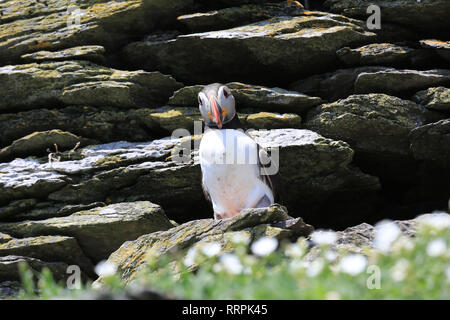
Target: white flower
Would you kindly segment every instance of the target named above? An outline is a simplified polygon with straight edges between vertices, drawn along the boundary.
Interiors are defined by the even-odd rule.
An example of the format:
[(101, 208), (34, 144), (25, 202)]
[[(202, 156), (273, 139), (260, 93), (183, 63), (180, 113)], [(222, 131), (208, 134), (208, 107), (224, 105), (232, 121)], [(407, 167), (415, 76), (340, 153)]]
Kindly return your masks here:
[(299, 258), (303, 256), (304, 252), (303, 248), (301, 247), (296, 243), (294, 244), (289, 244), (286, 249), (285, 252), (287, 256), (294, 258)]
[(428, 255), (432, 257), (437, 257), (443, 255), (446, 251), (446, 243), (444, 239), (440, 238), (435, 240), (434, 240), (429, 243), (428, 244), (426, 250)]
[(206, 243), (202, 248), (202, 253), (209, 257), (215, 256), (221, 252), (221, 245), (217, 242), (212, 242), (210, 243)]
[(305, 269), (309, 266), (310, 263), (306, 261), (300, 260), (291, 260), (289, 264), (289, 268), (292, 272), (296, 272), (300, 270)]
[(222, 271), (223, 271), (223, 267), (222, 264), (218, 263), (215, 263), (213, 266), (212, 270), (214, 271), (212, 272), (218, 273)]
[(239, 259), (236, 255), (230, 253), (226, 253), (219, 257), (220, 261), (228, 272), (232, 274), (241, 274), (244, 268)]
[(306, 274), (310, 277), (314, 277), (318, 275), (322, 270), (324, 266), (324, 262), (323, 259), (317, 259), (312, 262), (309, 265), (307, 269)]
[(325, 231), (320, 230), (313, 232), (311, 235), (311, 240), (315, 243), (319, 245), (330, 245), (334, 244), (337, 238), (337, 233), (333, 231)]
[(195, 264), (195, 259), (198, 253), (198, 252), (197, 248), (193, 247), (191, 247), (188, 251), (185, 257), (184, 261), (184, 265), (188, 267), (189, 267)]
[(340, 271), (341, 271), (350, 275), (355, 276), (361, 273), (365, 268), (367, 264), (367, 259), (365, 256), (358, 254), (352, 254), (342, 258), (338, 265)]
[(243, 231), (239, 232), (236, 232), (232, 233), (230, 237), (230, 241), (235, 244), (243, 244), (247, 245), (250, 241), (250, 235), (247, 233)]
[(329, 261), (334, 261), (336, 260), (338, 256), (337, 253), (331, 250), (326, 250), (324, 253), (324, 257)]
[(275, 238), (263, 237), (256, 241), (251, 245), (251, 249), (254, 254), (258, 256), (267, 256), (273, 252), (277, 247), (278, 246), (278, 242)]
[(403, 258), (399, 260), (395, 264), (390, 271), (391, 278), (395, 281), (398, 282), (402, 281), (406, 278), (407, 274), (410, 264), (408, 260)]
[(432, 228), (438, 230), (442, 230), (450, 228), (450, 214), (443, 212), (436, 211), (431, 214), (427, 214), (419, 216), (417, 219), (421, 224)]
[(389, 220), (383, 220), (375, 225), (375, 231), (374, 244), (375, 248), (376, 248), (382, 252), (389, 252), (391, 248), (392, 243), (400, 236), (401, 232), (400, 228), (393, 222)]
[(96, 265), (95, 270), (95, 271), (99, 277), (106, 277), (111, 276), (115, 274), (117, 270), (117, 268), (115, 264), (109, 261), (103, 260)]
[(400, 236), (393, 244), (392, 246), (392, 250), (397, 252), (402, 250), (411, 251), (413, 248), (414, 250), (414, 242), (408, 237), (404, 236)]

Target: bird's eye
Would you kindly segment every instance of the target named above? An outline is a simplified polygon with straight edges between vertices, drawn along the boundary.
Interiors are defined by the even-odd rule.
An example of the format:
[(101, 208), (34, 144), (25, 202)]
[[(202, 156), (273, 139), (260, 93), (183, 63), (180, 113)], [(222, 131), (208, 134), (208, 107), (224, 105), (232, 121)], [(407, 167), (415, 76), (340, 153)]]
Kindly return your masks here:
[(202, 105), (203, 103), (201, 98), (200, 97), (199, 95), (198, 100), (199, 105)]
[(229, 92), (228, 92), (225, 88), (223, 91), (223, 93), (226, 99), (227, 98), (232, 94)]

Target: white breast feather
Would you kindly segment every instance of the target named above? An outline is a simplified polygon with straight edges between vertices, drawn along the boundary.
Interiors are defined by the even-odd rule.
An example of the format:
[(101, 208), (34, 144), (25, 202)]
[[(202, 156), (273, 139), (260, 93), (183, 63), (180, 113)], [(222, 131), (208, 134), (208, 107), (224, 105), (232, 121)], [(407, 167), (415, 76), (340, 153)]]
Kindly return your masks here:
[(256, 142), (244, 133), (238, 130), (227, 129), (221, 130), (215, 130), (209, 130), (204, 136), (201, 142), (199, 151), (200, 161), (204, 183), (213, 203), (214, 211), (226, 217), (230, 217), (239, 213), (242, 209), (255, 207), (260, 200), (266, 195), (272, 204), (274, 200), (270, 189), (261, 179), (257, 160), (257, 146)]

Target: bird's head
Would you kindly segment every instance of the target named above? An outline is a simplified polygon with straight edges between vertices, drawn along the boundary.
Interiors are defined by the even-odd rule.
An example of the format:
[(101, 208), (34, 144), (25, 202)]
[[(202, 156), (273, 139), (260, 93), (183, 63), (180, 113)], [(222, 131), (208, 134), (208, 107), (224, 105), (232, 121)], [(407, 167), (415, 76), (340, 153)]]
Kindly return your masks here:
[(198, 95), (199, 108), (206, 125), (210, 127), (217, 127), (221, 129), (223, 125), (231, 121), (236, 114), (234, 98), (229, 88), (225, 85), (219, 83), (215, 83), (205, 86), (203, 89)]

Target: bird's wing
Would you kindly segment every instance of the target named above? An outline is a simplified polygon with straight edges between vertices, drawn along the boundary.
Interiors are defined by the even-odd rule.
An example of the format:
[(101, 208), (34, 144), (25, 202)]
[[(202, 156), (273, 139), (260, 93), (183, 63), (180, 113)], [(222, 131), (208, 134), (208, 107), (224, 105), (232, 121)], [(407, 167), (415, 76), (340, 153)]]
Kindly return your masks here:
[(276, 174), (269, 175), (267, 169), (270, 165), (270, 162), (265, 165), (263, 164), (268, 162), (264, 160), (270, 158), (267, 152), (261, 145), (257, 143), (253, 137), (249, 135), (245, 127), (241, 123), (239, 119), (237, 113), (234, 118), (228, 125), (230, 129), (235, 129), (242, 130), (257, 144), (258, 160), (258, 167), (262, 169), (261, 179), (271, 190), (274, 197), (274, 201), (282, 205), (282, 201), (281, 194), (285, 193), (283, 191), (284, 184), (281, 176), (278, 171)]
[(203, 179), (202, 177), (201, 187), (202, 185), (202, 190), (204, 194), (205, 198), (208, 202), (212, 203), (212, 201), (208, 190), (205, 184), (204, 183)]
[[(267, 160), (270, 158), (266, 150), (261, 146), (257, 142), (258, 156), (258, 166), (262, 171), (260, 176), (262, 181), (268, 185), (271, 190), (274, 197), (274, 201), (277, 203), (282, 204), (283, 200), (281, 197), (283, 187), (283, 183), (282, 178), (278, 170), (276, 174), (269, 174), (267, 169), (270, 165)], [(267, 162), (269, 164), (263, 164)]]

